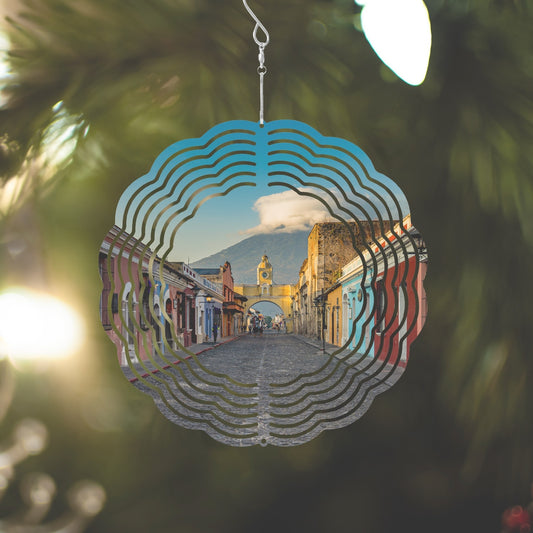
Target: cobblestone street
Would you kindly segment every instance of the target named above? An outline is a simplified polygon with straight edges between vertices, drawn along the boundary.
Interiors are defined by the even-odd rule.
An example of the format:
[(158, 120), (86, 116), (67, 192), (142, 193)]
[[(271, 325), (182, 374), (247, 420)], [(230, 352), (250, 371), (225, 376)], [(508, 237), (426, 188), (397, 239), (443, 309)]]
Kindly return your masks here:
[(245, 335), (233, 341), (220, 346), (200, 356), (202, 364), (211, 371), (226, 374), (238, 381), (244, 383), (282, 383), (297, 377), (301, 374), (318, 370), (327, 361), (327, 356), (323, 355), (321, 349), (305, 342), (293, 335), (270, 333), (253, 335)]
[(374, 397), (390, 387), (400, 377), (401, 371), (369, 359), (353, 358), (343, 360), (330, 355), (336, 348), (328, 344), (324, 354), (320, 342), (298, 336), (270, 333), (242, 336), (196, 356), (132, 382), (139, 389), (153, 397), (156, 404), (166, 417), (182, 426), (194, 429), (202, 429), (218, 440), (236, 446), (257, 444), (294, 445), (308, 441), (324, 430), (343, 427), (358, 419), (369, 407)]

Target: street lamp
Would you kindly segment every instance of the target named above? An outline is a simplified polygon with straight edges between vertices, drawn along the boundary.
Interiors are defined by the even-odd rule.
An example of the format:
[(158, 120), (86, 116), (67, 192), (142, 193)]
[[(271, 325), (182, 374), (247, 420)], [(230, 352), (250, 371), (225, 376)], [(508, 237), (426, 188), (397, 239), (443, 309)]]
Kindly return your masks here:
[(412, 235), (420, 254), (422, 254), (427, 253), (427, 249), (426, 244), (423, 238), (420, 233), (415, 233)]
[[(427, 253), (427, 249), (426, 244), (421, 234), (417, 232), (414, 232), (410, 234), (413, 240), (421, 260), (426, 259)], [(408, 255), (415, 255), (416, 252), (409, 252)]]

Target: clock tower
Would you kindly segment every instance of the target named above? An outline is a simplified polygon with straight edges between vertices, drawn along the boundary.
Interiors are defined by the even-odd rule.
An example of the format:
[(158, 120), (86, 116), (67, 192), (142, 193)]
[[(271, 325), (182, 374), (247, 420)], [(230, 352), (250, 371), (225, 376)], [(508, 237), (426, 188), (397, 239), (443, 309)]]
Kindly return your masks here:
[(257, 285), (272, 285), (273, 269), (271, 264), (268, 259), (267, 255), (263, 255), (262, 259), (257, 268)]

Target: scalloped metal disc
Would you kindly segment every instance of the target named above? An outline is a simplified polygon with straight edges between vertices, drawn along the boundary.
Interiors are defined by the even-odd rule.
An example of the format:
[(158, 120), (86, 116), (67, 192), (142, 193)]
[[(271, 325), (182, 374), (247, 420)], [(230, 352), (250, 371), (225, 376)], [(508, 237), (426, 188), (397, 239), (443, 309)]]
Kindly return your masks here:
[[(103, 283), (101, 315), (105, 330), (115, 344), (123, 372), (138, 389), (152, 396), (159, 410), (171, 421), (186, 428), (203, 430), (218, 441), (235, 446), (262, 445), (291, 446), (308, 442), (324, 430), (344, 427), (364, 415), (377, 395), (389, 389), (399, 379), (408, 361), (410, 346), (421, 330), (427, 313), (423, 285), (427, 262), (424, 243), (412, 224), (408, 203), (402, 191), (392, 180), (377, 171), (362, 149), (344, 139), (325, 137), (304, 123), (281, 119), (263, 125), (241, 120), (216, 125), (200, 138), (183, 140), (170, 146), (158, 156), (149, 172), (129, 185), (118, 203), (115, 221), (100, 249), (100, 266)], [(351, 259), (342, 265), (334, 285), (341, 302), (319, 306), (337, 315), (340, 342), (322, 354), (319, 342), (302, 334), (286, 336), (286, 342), (300, 342), (298, 353), (271, 347), (267, 335), (260, 337), (245, 335), (233, 342), (199, 353), (185, 346), (175, 318), (178, 305), (198, 306), (194, 288), (204, 291), (203, 295), (216, 294), (217, 287), (189, 268), (173, 269), (168, 260), (181, 226), (194, 217), (199, 208), (215, 198), (236, 194), (240, 189), (260, 186), (289, 190), (320, 203), (351, 241)], [(312, 288), (312, 280), (301, 280), (292, 293), (293, 332), (304, 318), (304, 303), (320, 295)]]

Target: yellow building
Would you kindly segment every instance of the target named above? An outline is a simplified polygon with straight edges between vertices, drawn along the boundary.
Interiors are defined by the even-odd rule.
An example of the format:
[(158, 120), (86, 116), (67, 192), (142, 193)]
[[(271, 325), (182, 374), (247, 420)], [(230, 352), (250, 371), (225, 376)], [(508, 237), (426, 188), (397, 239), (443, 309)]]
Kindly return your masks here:
[(295, 286), (288, 284), (275, 284), (273, 281), (273, 265), (268, 261), (268, 256), (264, 255), (257, 267), (257, 284), (247, 284), (235, 285), (234, 289), (236, 293), (240, 294), (247, 298), (245, 313), (256, 304), (260, 302), (271, 302), (277, 304), (281, 309), (284, 316), (288, 334), (293, 332), (293, 316), (292, 303), (295, 290)]
[(326, 342), (338, 346), (342, 346), (342, 327), (343, 323), (342, 318), (342, 285), (337, 283), (324, 293), (325, 303), (324, 309), (325, 315), (325, 328), (324, 335)]
[(257, 268), (257, 285), (263, 286), (264, 285), (272, 285), (273, 281), (273, 268), (271, 264), (268, 259), (268, 255), (263, 255), (262, 259)]
[[(370, 241), (372, 237), (381, 233), (380, 225), (376, 222), (363, 222), (359, 225), (355, 223), (327, 222), (315, 224), (308, 237), (308, 253), (299, 272), (299, 279), (295, 287), (293, 308), (295, 333), (322, 339), (322, 330), (325, 325), (324, 336), (328, 342), (339, 345), (343, 334), (337, 332), (342, 329), (341, 304), (337, 304), (337, 297), (341, 300), (336, 287), (337, 280), (340, 276), (343, 266), (350, 262), (357, 255), (356, 248), (363, 249), (366, 242)], [(329, 309), (323, 321), (322, 314), (324, 298)], [(389, 227), (388, 223), (383, 223), (385, 228)]]

